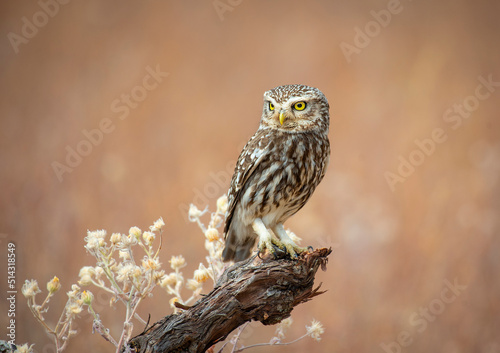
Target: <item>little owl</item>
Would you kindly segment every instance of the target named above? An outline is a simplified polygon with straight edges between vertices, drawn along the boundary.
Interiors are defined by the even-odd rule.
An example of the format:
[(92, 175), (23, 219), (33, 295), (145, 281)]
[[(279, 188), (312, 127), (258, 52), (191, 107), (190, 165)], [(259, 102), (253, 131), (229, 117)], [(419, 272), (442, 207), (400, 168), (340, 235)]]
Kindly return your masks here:
[(259, 128), (246, 144), (238, 158), (228, 194), (228, 207), (225, 226), (225, 246), (222, 257), (224, 261), (240, 261), (249, 257), (252, 249), (258, 237), (258, 250), (275, 253), (273, 245), (285, 251), (293, 258), (306, 250), (296, 245), (285, 231), (283, 223), (304, 206), (324, 176), (329, 163), (330, 148), (328, 136), (329, 124), (329, 104), (322, 92), (315, 88), (302, 85), (286, 85), (274, 88), (264, 93), (264, 106)]

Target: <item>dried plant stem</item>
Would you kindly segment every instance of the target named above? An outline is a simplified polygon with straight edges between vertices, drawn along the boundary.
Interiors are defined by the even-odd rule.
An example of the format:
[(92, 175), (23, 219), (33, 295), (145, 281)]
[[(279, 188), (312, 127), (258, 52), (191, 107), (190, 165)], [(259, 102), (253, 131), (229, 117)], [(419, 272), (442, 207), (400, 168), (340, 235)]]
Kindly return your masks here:
[(264, 258), (263, 260), (257, 257), (235, 264), (226, 270), (219, 279), (214, 289), (191, 307), (176, 315), (169, 315), (153, 325), (139, 335), (131, 339), (123, 351), (128, 348), (133, 352), (149, 353), (182, 351), (193, 352), (205, 352), (208, 348), (224, 339), (236, 328), (252, 320), (259, 321), (266, 325), (275, 324), (288, 317), (295, 306), (323, 293), (313, 288), (316, 271), (320, 266), (324, 269), (331, 249), (322, 248), (300, 256), (298, 260)]

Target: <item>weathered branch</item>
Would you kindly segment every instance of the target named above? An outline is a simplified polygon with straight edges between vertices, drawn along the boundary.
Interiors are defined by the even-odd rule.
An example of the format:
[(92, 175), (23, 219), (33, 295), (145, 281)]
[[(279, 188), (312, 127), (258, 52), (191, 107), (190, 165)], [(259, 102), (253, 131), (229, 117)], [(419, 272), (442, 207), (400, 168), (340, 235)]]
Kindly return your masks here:
[(151, 326), (130, 341), (124, 351), (147, 353), (174, 352), (204, 352), (214, 344), (225, 339), (233, 330), (246, 322), (254, 320), (267, 325), (275, 324), (288, 317), (295, 306), (323, 293), (317, 288), (313, 289), (314, 277), (319, 266), (326, 270), (327, 256), (331, 253), (331, 249), (322, 248), (302, 255), (296, 260), (284, 259), (273, 259), (268, 256), (263, 259), (255, 256), (245, 261), (237, 263), (227, 269), (221, 277), (212, 291), (179, 314), (169, 315)]

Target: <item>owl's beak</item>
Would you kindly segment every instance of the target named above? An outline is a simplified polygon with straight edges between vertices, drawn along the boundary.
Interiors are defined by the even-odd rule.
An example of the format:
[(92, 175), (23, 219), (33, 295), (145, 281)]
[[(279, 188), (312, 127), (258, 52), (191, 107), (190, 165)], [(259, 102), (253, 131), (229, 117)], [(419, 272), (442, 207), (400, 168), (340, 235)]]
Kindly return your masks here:
[(280, 111), (279, 118), (280, 123), (282, 126), (284, 122), (286, 118), (286, 117), (283, 111)]

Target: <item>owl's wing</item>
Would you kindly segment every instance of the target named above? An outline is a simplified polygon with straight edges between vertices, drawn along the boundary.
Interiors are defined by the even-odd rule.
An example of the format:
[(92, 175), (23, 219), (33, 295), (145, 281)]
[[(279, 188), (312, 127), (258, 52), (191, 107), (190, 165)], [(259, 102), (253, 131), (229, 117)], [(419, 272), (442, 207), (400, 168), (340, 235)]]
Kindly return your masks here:
[(231, 185), (228, 194), (228, 210), (226, 216), (226, 221), (224, 229), (224, 232), (227, 236), (234, 212), (239, 201), (243, 190), (246, 183), (257, 167), (260, 163), (267, 155), (271, 141), (270, 141), (267, 129), (258, 129), (256, 133), (252, 136), (243, 149), (237, 161), (234, 174), (231, 181)]

